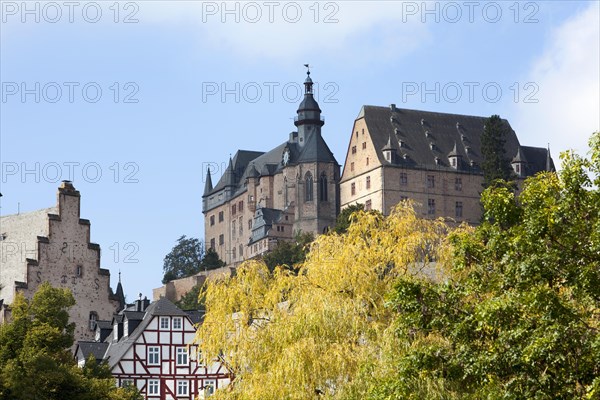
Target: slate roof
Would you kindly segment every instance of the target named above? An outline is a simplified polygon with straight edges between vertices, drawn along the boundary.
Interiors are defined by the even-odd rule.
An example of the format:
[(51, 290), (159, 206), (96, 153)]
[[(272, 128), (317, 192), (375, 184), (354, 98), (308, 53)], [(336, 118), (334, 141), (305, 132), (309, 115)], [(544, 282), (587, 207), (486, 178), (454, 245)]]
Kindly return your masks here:
[(268, 232), (272, 227), (273, 223), (279, 221), (283, 214), (282, 210), (263, 207), (256, 209), (255, 216), (251, 236), (249, 244), (256, 242), (268, 236)]
[[(481, 137), (487, 117), (453, 114), (387, 107), (364, 105), (356, 119), (364, 118), (379, 159), (382, 164), (390, 164), (384, 157), (382, 151), (391, 136), (391, 144), (398, 154), (396, 164), (416, 168), (453, 170), (448, 161), (448, 155), (454, 152), (462, 158), (461, 170), (480, 173), (480, 166), (483, 161), (481, 151)], [(515, 133), (507, 120), (502, 119), (506, 132), (505, 156), (511, 161), (520, 147), (528, 162), (527, 175), (544, 170), (546, 166), (547, 150), (543, 148), (521, 146)]]
[(155, 316), (182, 316), (189, 317), (188, 314), (177, 307), (172, 302), (165, 298), (162, 298), (148, 306), (144, 313), (144, 318), (134, 331), (129, 336), (124, 336), (117, 342), (112, 342), (109, 337), (107, 341), (109, 345), (103, 358), (107, 360), (109, 367), (112, 368), (126, 353), (133, 343), (135, 343), (141, 334), (145, 329), (153, 318)]
[(77, 342), (78, 349), (76, 354), (81, 357), (85, 360), (87, 360), (90, 354), (93, 354), (96, 360), (98, 361), (102, 360), (107, 349), (109, 345), (108, 343), (104, 342), (82, 341)]

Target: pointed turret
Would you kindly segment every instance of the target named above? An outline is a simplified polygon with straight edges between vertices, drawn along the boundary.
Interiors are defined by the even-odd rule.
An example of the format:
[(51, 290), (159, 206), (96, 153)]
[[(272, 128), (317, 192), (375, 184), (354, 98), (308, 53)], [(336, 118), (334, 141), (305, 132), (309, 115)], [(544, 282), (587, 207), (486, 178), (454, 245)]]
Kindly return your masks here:
[(520, 177), (524, 177), (526, 172), (525, 167), (527, 163), (527, 161), (521, 150), (521, 147), (519, 146), (517, 153), (511, 162), (513, 169), (519, 178)]
[(122, 310), (126, 307), (124, 291), (121, 282), (121, 273), (119, 270), (119, 278), (115, 296), (117, 300), (119, 303), (119, 308), (117, 309), (117, 313)]
[[(325, 124), (321, 117), (321, 111), (318, 104), (313, 95), (313, 82), (310, 76), (310, 70), (307, 70), (307, 77), (304, 82), (305, 90), (304, 97), (298, 108), (294, 124), (298, 127), (298, 135), (300, 147), (303, 147), (311, 134), (320, 134), (321, 127)], [(304, 65), (308, 68), (308, 64)]]
[(207, 170), (206, 178), (205, 182), (205, 186), (203, 195), (206, 196), (213, 190), (213, 186), (212, 181), (210, 167)]
[(396, 159), (396, 149), (392, 146), (391, 135), (389, 135), (388, 140), (386, 144), (382, 149), (382, 150), (385, 160), (391, 163), (394, 163)]
[(451, 167), (455, 169), (459, 169), (462, 156), (459, 154), (456, 141), (455, 140), (454, 145), (454, 146), (450, 153), (447, 156), (450, 163)]
[(546, 171), (550, 172), (554, 172), (555, 170), (554, 165), (552, 161), (549, 144), (548, 142), (548, 145), (546, 157)]
[(235, 176), (232, 159), (230, 156), (228, 166), (224, 173), (224, 185), (227, 186), (234, 186), (235, 184)]

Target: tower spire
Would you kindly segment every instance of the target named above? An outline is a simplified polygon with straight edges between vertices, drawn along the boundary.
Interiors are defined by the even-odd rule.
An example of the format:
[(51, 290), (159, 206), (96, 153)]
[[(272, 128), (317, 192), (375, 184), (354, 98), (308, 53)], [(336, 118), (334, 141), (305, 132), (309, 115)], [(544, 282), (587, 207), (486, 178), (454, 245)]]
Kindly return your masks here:
[(207, 170), (206, 178), (205, 183), (204, 194), (205, 196), (209, 194), (213, 189), (210, 167), (208, 167)]

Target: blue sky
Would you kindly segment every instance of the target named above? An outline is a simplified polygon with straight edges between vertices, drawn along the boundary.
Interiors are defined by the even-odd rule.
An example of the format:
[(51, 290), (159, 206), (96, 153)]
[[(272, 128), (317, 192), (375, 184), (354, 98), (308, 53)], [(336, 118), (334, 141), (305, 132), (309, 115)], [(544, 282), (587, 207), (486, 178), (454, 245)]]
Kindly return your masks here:
[(130, 300), (160, 285), (163, 259), (181, 235), (203, 238), (202, 194), (206, 165), (224, 165), (236, 149), (267, 150), (283, 142), (294, 128), (293, 119), (300, 98), (297, 91), (305, 77), (304, 63), (310, 63), (326, 123), (322, 132), (341, 165), (354, 120), (362, 105), (368, 104), (487, 116), (496, 113), (509, 120), (523, 145), (550, 146), (556, 161), (560, 152), (572, 148), (585, 153), (588, 136), (600, 127), (600, 10), (598, 1), (414, 2), (410, 1), (236, 2), (165, 1), (27, 2), (2, 0), (0, 34), (0, 101), (1, 215), (54, 206), (58, 180), (71, 179), (82, 195), (81, 217), (92, 220), (92, 240), (102, 246), (102, 267), (111, 269), (113, 288), (120, 269), (126, 293)]

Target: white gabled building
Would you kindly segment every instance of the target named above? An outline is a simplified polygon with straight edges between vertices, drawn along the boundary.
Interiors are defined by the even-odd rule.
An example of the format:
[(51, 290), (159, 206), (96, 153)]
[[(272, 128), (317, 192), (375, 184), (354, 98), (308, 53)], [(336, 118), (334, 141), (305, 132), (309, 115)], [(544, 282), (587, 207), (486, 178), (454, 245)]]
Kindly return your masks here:
[[(75, 353), (81, 366), (91, 354), (107, 362), (118, 386), (134, 385), (140, 390), (145, 399), (171, 400), (205, 398), (217, 389), (228, 385), (230, 381), (230, 374), (220, 363), (215, 362), (210, 365), (204, 365), (199, 357), (197, 345), (192, 344), (196, 330), (194, 324), (199, 322), (199, 314), (184, 312), (167, 299), (163, 298), (151, 304), (147, 299), (136, 301), (134, 305), (127, 308), (114, 316), (111, 322), (112, 330), (107, 330), (104, 321), (99, 321), (97, 325), (97, 344), (103, 343), (102, 347), (88, 342), (79, 342)], [(98, 351), (105, 353), (100, 357)]]

